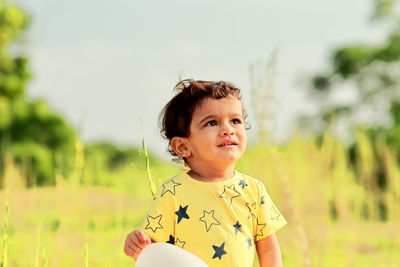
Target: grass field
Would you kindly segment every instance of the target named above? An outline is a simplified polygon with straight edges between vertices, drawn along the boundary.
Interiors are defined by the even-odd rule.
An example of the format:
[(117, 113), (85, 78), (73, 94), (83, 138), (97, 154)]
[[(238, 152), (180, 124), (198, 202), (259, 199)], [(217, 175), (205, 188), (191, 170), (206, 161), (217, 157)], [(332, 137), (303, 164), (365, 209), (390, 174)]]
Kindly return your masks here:
[[(391, 165), (387, 168), (392, 180), (390, 186), (395, 188), (378, 195), (386, 200), (388, 213), (386, 222), (379, 220), (374, 204), (375, 197), (366, 189), (362, 182), (362, 177), (355, 179), (355, 172), (349, 166), (344, 147), (327, 136), (320, 148), (314, 142), (296, 139), (286, 146), (281, 148), (275, 147), (253, 146), (249, 148), (244, 158), (237, 163), (237, 170), (261, 179), (266, 185), (272, 198), (290, 223), (278, 232), (285, 266), (400, 266), (400, 211), (398, 199), (399, 177), (399, 167)], [(24, 189), (18, 169), (12, 163), (8, 163), (6, 172), (9, 191), (9, 198), (4, 190), (0, 191), (0, 226), (2, 241), (0, 250), (2, 257), (3, 267), (72, 266), (133, 266), (134, 261), (123, 254), (123, 246), (126, 234), (139, 225), (151, 201), (151, 195), (145, 168), (139, 169), (129, 165), (114, 174), (104, 174), (112, 181), (109, 186), (93, 186), (84, 182), (84, 176), (78, 179), (58, 177), (56, 187), (47, 187)], [(151, 170), (157, 183), (179, 171), (176, 167), (166, 164)], [(393, 162), (393, 158), (389, 158), (387, 162)], [(332, 215), (337, 216), (334, 221)]]

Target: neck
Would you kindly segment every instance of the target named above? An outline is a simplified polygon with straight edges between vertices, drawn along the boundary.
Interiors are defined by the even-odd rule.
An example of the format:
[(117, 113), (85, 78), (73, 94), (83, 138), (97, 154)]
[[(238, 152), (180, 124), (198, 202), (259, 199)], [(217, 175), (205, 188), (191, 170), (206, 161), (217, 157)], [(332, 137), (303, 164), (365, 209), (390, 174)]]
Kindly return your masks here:
[(209, 165), (201, 166), (204, 164), (189, 164), (191, 170), (188, 173), (191, 177), (197, 180), (209, 182), (213, 182), (225, 180), (230, 178), (234, 176), (234, 171), (235, 163), (232, 163), (228, 165), (222, 166), (215, 166)]

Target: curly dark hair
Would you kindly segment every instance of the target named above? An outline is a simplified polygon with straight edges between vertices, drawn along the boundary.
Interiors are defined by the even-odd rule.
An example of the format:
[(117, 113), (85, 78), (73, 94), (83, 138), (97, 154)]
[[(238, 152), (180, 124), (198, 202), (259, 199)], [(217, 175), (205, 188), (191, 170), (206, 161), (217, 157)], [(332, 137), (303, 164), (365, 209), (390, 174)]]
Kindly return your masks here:
[[(223, 81), (205, 81), (201, 80), (185, 79), (175, 85), (174, 90), (178, 92), (165, 106), (162, 110), (159, 116), (159, 122), (160, 132), (163, 137), (169, 141), (167, 151), (173, 156), (177, 158), (173, 159), (178, 162), (184, 161), (185, 165), (187, 163), (186, 159), (179, 156), (174, 152), (170, 145), (170, 143), (173, 137), (188, 137), (190, 133), (190, 126), (193, 114), (196, 108), (201, 105), (204, 99), (209, 98), (219, 99), (223, 98), (234, 97), (241, 101), (241, 94), (240, 89), (231, 83)], [(247, 113), (243, 107), (243, 116), (246, 121)], [(245, 122), (246, 130), (250, 128), (248, 123)]]

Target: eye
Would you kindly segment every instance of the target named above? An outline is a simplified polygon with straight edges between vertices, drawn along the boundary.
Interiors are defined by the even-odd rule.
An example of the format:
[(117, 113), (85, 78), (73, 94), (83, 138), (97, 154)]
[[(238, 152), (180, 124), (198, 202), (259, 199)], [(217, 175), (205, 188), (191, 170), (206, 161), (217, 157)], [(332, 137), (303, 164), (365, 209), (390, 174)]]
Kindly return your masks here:
[(237, 119), (233, 119), (230, 121), (234, 124), (240, 124), (243, 122), (241, 120), (236, 118)]
[(208, 122), (207, 122), (205, 126), (216, 126), (217, 124), (216, 120), (212, 120)]

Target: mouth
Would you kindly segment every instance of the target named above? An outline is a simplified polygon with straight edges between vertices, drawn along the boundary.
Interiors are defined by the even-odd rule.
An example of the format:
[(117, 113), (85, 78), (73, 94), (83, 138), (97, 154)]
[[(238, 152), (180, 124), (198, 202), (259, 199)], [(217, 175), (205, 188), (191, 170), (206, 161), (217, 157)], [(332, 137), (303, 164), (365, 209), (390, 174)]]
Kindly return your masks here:
[(233, 141), (226, 141), (222, 142), (222, 143), (217, 146), (219, 147), (230, 147), (237, 146), (238, 144), (237, 142)]

